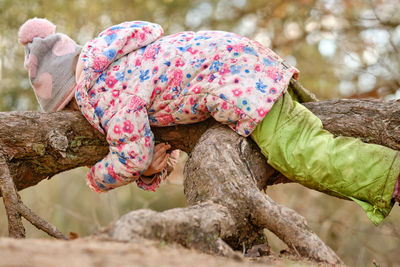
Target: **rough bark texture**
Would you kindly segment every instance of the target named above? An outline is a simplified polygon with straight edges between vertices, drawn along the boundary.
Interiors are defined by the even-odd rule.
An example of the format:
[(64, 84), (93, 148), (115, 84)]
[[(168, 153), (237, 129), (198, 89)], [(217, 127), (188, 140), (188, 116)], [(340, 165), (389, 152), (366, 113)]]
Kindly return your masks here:
[(12, 177), (18, 190), (34, 185), (44, 179), (49, 178), (58, 173), (63, 171), (81, 166), (92, 164), (99, 160), (107, 153), (108, 147), (104, 138), (101, 134), (94, 131), (82, 115), (77, 112), (72, 112), (64, 111), (62, 112), (49, 113), (31, 112), (18, 112), (0, 113), (0, 148), (7, 160)]
[(8, 228), (10, 237), (19, 238), (25, 238), (25, 230), (22, 223), (21, 216), (18, 210), (18, 205), (20, 200), (18, 195), (8, 168), (7, 163), (4, 156), (0, 152), (0, 188), (1, 192), (4, 192), (3, 196), (3, 200), (5, 207), (9, 224), (8, 223)]
[(370, 143), (374, 143), (386, 146), (396, 150), (400, 150), (400, 102), (396, 101), (385, 101), (372, 99), (348, 100), (344, 100), (322, 101), (303, 104), (320, 118), (323, 123), (324, 128), (337, 135), (359, 137), (364, 141)]
[(189, 204), (195, 204), (209, 199), (228, 208), (231, 215), (235, 220), (236, 231), (232, 234), (223, 238), (233, 247), (237, 249), (244, 243), (249, 247), (260, 243), (262, 229), (266, 228), (273, 232), (290, 247), (302, 255), (318, 261), (323, 261), (333, 264), (341, 263), (339, 259), (331, 249), (324, 244), (308, 226), (305, 219), (292, 210), (276, 203), (257, 187), (257, 182), (267, 175), (269, 171), (265, 164), (253, 164), (257, 162), (261, 162), (265, 160), (261, 153), (254, 153), (255, 145), (249, 140), (237, 135), (225, 127), (220, 126), (209, 130), (202, 137), (192, 153), (185, 170), (185, 194)]
[[(52, 113), (28, 112), (0, 112), (0, 146), (7, 161), (16, 186), (18, 190), (32, 186), (44, 179), (49, 178), (60, 172), (77, 167), (93, 164), (107, 155), (108, 147), (105, 138), (92, 127), (79, 112), (63, 111)], [(324, 127), (335, 134), (339, 135), (359, 137), (365, 141), (383, 145), (395, 149), (400, 150), (400, 103), (395, 101), (369, 100), (336, 100), (305, 103), (307, 107), (322, 120)], [(168, 142), (174, 147), (190, 153), (202, 134), (216, 122), (210, 119), (203, 122), (195, 124), (153, 129), (157, 140)], [(270, 183), (274, 183), (276, 177), (271, 177)]]
[[(310, 231), (304, 219), (291, 210), (274, 203), (270, 198), (258, 191), (267, 185), (283, 181), (282, 177), (268, 165), (250, 141), (240, 137), (223, 127), (208, 131), (194, 150), (195, 145), (206, 130), (216, 123), (212, 119), (198, 124), (154, 129), (157, 140), (169, 142), (173, 147), (189, 152), (193, 151), (186, 170), (185, 192), (191, 207), (158, 213), (147, 211), (139, 211), (131, 213), (103, 233), (119, 239), (119, 227), (131, 227), (124, 230), (150, 238), (159, 238), (174, 241), (206, 251), (226, 255), (233, 255), (231, 250), (226, 244), (235, 249), (251, 246), (264, 241), (261, 233), (263, 228), (269, 228), (299, 254), (330, 263), (341, 263), (336, 255), (328, 248)], [(101, 159), (108, 152), (108, 146), (103, 137), (85, 121), (79, 112), (65, 111), (47, 114), (36, 112), (20, 112), (0, 113), (0, 143), (3, 160), (0, 164), (2, 179), (6, 176), (8, 168), (18, 190), (31, 186), (62, 171), (85, 165), (90, 165)], [(400, 103), (393, 101), (367, 100), (339, 100), (308, 103), (305, 105), (323, 121), (325, 128), (338, 135), (345, 135), (359, 137), (366, 141), (383, 145), (399, 150), (400, 136), (397, 130), (400, 125)], [(193, 234), (189, 240), (187, 233)]]
[(292, 210), (276, 203), (261, 191), (257, 184), (274, 171), (265, 164), (265, 160), (252, 141), (239, 136), (226, 127), (217, 125), (205, 132), (193, 150), (185, 168), (185, 195), (190, 207), (158, 213), (147, 211), (130, 212), (104, 232), (113, 239), (124, 240), (133, 239), (137, 236), (154, 239), (172, 240), (188, 247), (192, 247), (207, 252), (217, 253), (228, 256), (234, 255), (229, 247), (236, 250), (247, 249), (259, 244), (267, 242), (264, 238), (263, 229), (267, 228), (274, 233), (294, 251), (300, 255), (321, 262), (332, 264), (341, 264), (342, 262), (330, 248), (326, 246), (308, 226), (305, 219)]
[(14, 184), (13, 179), (10, 173), (9, 168), (4, 156), (0, 152), (0, 191), (1, 191), (7, 215), (8, 221), (8, 228), (10, 237), (17, 238), (25, 238), (25, 231), (24, 227), (22, 223), (21, 217), (23, 217), (39, 229), (47, 233), (51, 236), (62, 239), (67, 239), (57, 228), (41, 218), (32, 212), (28, 207), (23, 204), (17, 191)]
[(232, 235), (235, 230), (235, 221), (226, 207), (209, 201), (196, 205), (185, 208), (178, 208), (165, 211), (160, 213), (150, 210), (141, 210), (133, 211), (123, 216), (114, 224), (104, 230), (103, 235), (113, 240), (124, 241), (135, 240), (139, 238), (156, 239), (163, 240), (167, 242), (175, 242), (187, 247), (193, 248), (210, 253), (231, 257), (238, 256), (221, 238), (227, 235)]

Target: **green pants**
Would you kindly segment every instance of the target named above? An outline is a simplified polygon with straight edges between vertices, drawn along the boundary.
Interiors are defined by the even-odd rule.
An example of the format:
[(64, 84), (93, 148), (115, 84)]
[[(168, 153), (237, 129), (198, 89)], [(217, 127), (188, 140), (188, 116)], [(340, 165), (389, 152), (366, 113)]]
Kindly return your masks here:
[(287, 92), (283, 97), (276, 102), (272, 109), (251, 135), (267, 159), (270, 165), (293, 181), (313, 189), (350, 199), (359, 204), (373, 223), (378, 224), (388, 215), (393, 205), (392, 196), (400, 170), (400, 159), (398, 152), (383, 146), (364, 143), (356, 138), (344, 137), (335, 137), (329, 132), (323, 129), (321, 121), (305, 107), (292, 99)]

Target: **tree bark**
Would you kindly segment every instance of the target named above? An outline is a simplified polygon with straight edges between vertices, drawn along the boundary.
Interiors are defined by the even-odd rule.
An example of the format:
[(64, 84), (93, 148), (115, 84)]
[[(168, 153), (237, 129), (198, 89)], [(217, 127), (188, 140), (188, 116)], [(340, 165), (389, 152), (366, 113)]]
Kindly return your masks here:
[(305, 106), (321, 119), (325, 129), (338, 136), (346, 136), (357, 137), (361, 139), (365, 142), (379, 144), (396, 150), (400, 150), (400, 102), (396, 101), (388, 101), (373, 99), (367, 99), (351, 100), (341, 99), (343, 100), (322, 101), (316, 102), (304, 103)]
[(9, 224), (8, 223), (8, 228), (10, 237), (19, 238), (25, 238), (25, 230), (22, 223), (21, 216), (18, 210), (18, 205), (20, 201), (19, 197), (16, 190), (6, 162), (4, 157), (0, 152), (0, 191), (3, 192), (3, 200), (6, 211)]
[[(148, 212), (147, 216), (144, 210), (124, 218), (130, 222), (142, 217), (143, 227), (136, 226), (127, 230), (137, 233), (142, 233), (142, 229), (153, 229), (143, 236), (171, 240), (206, 251), (228, 255), (232, 255), (230, 248), (238, 249), (242, 246), (249, 247), (262, 241), (262, 228), (268, 228), (276, 234), (295, 251), (304, 256), (331, 263), (340, 263), (340, 259), (309, 229), (304, 219), (293, 211), (277, 204), (259, 190), (267, 185), (285, 181), (280, 174), (268, 166), (256, 147), (247, 139), (238, 136), (224, 127), (218, 127), (206, 133), (194, 154), (194, 147), (206, 130), (217, 123), (210, 119), (196, 124), (153, 129), (157, 140), (170, 143), (173, 147), (189, 152), (193, 152), (186, 171), (185, 191), (190, 207), (161, 213)], [(0, 113), (0, 143), (5, 162), (18, 190), (31, 186), (60, 172), (80, 166), (93, 164), (107, 154), (108, 148), (105, 138), (89, 125), (79, 112), (63, 111), (52, 113), (26, 112)], [(359, 137), (365, 141), (383, 145), (395, 149), (399, 149), (400, 134), (396, 131), (399, 127), (400, 103), (393, 101), (371, 100), (338, 100), (307, 103), (305, 105), (322, 120), (325, 128), (337, 135)], [(118, 240), (117, 225), (125, 225), (118, 222), (103, 233)], [(197, 242), (189, 242), (184, 233), (195, 233), (195, 229), (201, 229), (192, 239)], [(232, 146), (227, 150), (223, 145)], [(181, 218), (178, 214), (188, 214)], [(233, 154), (225, 152), (231, 149)]]
[[(8, 164), (17, 189), (21, 190), (63, 171), (82, 166), (91, 165), (102, 159), (108, 153), (108, 145), (104, 137), (92, 127), (78, 111), (64, 111), (51, 113), (27, 112), (0, 112), (0, 145)], [(321, 119), (326, 129), (337, 135), (358, 137), (367, 142), (383, 145), (400, 151), (400, 103), (395, 101), (371, 100), (334, 100), (305, 103), (304, 105)], [(190, 153), (194, 146), (205, 131), (217, 122), (210, 119), (194, 124), (152, 129), (158, 141), (169, 142), (173, 147)], [(275, 177), (271, 177), (270, 184), (274, 183)]]
[[(104, 232), (109, 238), (121, 240), (133, 239), (132, 233), (138, 236), (149, 238), (160, 238), (166, 240), (177, 240), (181, 244), (208, 252), (217, 253), (228, 256), (233, 254), (229, 247), (236, 250), (247, 249), (266, 242), (262, 231), (265, 227), (274, 233), (288, 245), (290, 249), (302, 256), (321, 262), (332, 264), (341, 264), (342, 262), (332, 250), (322, 242), (319, 238), (309, 227), (304, 218), (292, 210), (276, 203), (261, 191), (256, 184), (271, 173), (271, 169), (266, 165), (264, 156), (256, 150), (256, 146), (251, 140), (239, 136), (225, 126), (217, 125), (204, 133), (193, 150), (185, 168), (185, 181), (184, 186), (186, 198), (190, 207), (174, 210), (175, 216), (170, 210), (160, 213), (152, 212), (148, 215), (141, 212), (133, 212), (126, 215)], [(187, 242), (188, 238), (194, 242)]]

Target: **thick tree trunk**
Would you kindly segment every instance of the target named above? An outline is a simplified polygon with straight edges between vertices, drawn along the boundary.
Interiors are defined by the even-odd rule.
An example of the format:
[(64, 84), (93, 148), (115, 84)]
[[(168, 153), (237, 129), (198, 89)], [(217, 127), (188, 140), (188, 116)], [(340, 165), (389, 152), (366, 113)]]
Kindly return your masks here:
[[(210, 119), (196, 124), (154, 129), (157, 140), (169, 142), (173, 147), (189, 152), (193, 152), (186, 169), (185, 191), (190, 207), (159, 213), (143, 211), (135, 211), (108, 229), (104, 234), (115, 239), (120, 239), (120, 227), (128, 231), (152, 238), (159, 238), (176, 241), (182, 244), (199, 248), (206, 251), (229, 255), (233, 253), (227, 244), (236, 249), (242, 246), (248, 247), (262, 241), (262, 229), (267, 228), (274, 232), (294, 250), (302, 255), (330, 263), (340, 263), (338, 257), (311, 232), (304, 219), (293, 211), (275, 203), (259, 190), (269, 184), (282, 182), (282, 177), (267, 164), (251, 141), (241, 138), (225, 127), (217, 127), (207, 132), (194, 151), (193, 148), (205, 131), (217, 123)], [(89, 125), (79, 112), (64, 111), (55, 113), (23, 112), (0, 113), (0, 152), (3, 156), (2, 173), (7, 173), (3, 165), (7, 166), (18, 190), (31, 186), (62, 171), (85, 165), (90, 165), (101, 159), (109, 151), (104, 137)], [(359, 137), (366, 141), (383, 145), (399, 150), (400, 134), (396, 131), (399, 127), (400, 103), (393, 101), (367, 100), (339, 100), (315, 102), (304, 104), (322, 120), (325, 128), (338, 135), (345, 135)], [(142, 223), (132, 223), (140, 218)], [(192, 233), (191, 237), (185, 234)]]
[(204, 133), (193, 150), (185, 168), (185, 194), (190, 207), (172, 210), (159, 213), (147, 211), (135, 211), (126, 215), (117, 222), (105, 230), (105, 234), (112, 239), (123, 240), (129, 240), (139, 236), (143, 237), (177, 241), (181, 244), (208, 252), (217, 253), (229, 256), (233, 255), (232, 249), (239, 250), (268, 242), (264, 238), (263, 229), (267, 228), (274, 233), (287, 244), (291, 250), (296, 251), (300, 255), (314, 260), (331, 264), (341, 264), (340, 260), (333, 251), (322, 242), (319, 238), (308, 226), (304, 218), (292, 210), (276, 203), (261, 191), (257, 184), (271, 173), (271, 169), (265, 163), (263, 155), (256, 150), (256, 146), (251, 140), (239, 136), (226, 127), (217, 125)]

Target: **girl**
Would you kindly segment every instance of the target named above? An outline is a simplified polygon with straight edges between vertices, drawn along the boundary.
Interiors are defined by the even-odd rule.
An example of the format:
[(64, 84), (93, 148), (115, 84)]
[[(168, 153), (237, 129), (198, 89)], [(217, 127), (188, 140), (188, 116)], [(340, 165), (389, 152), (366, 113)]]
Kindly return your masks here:
[(290, 79), (298, 77), (298, 70), (286, 63), (272, 51), (253, 40), (232, 33), (217, 31), (183, 32), (163, 37), (163, 29), (159, 25), (142, 21), (127, 22), (108, 28), (82, 48), (67, 36), (55, 33), (55, 26), (47, 20), (34, 18), (22, 25), (19, 32), (19, 42), (25, 46), (26, 53), (25, 64), (38, 100), (44, 111), (62, 110), (75, 97), (77, 105), (92, 126), (107, 136), (110, 147), (109, 154), (101, 161), (91, 168), (87, 176), (88, 185), (96, 192), (103, 192), (136, 181), (141, 188), (153, 190), (165, 175), (168, 145), (162, 144), (155, 146), (150, 126), (158, 127), (199, 122), (211, 116), (216, 120), (227, 125), (243, 137), (251, 136), (268, 159), (268, 163), (290, 179), (313, 189), (332, 193), (354, 200), (366, 211), (367, 215), (375, 224), (379, 224), (390, 212), (394, 200), (398, 195), (398, 181), (400, 166), (398, 152), (382, 146), (363, 143), (356, 138), (336, 137), (323, 129), (320, 120), (286, 92)]

